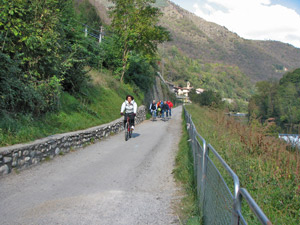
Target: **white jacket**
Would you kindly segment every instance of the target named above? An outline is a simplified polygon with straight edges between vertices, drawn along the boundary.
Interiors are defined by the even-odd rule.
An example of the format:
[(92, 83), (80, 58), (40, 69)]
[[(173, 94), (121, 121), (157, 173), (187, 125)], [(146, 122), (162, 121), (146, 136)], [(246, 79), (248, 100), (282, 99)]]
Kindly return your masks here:
[(123, 113), (125, 109), (125, 113), (135, 113), (136, 115), (137, 111), (137, 105), (133, 99), (130, 104), (126, 99), (125, 102), (124, 101), (121, 107), (121, 113)]

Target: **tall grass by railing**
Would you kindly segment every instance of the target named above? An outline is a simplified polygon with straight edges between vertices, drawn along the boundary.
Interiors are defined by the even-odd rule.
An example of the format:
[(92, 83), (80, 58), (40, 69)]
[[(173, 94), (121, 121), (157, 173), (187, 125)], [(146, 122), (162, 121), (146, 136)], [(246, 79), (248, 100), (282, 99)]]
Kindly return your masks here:
[(200, 211), (198, 206), (197, 193), (194, 174), (193, 155), (191, 149), (189, 145), (189, 138), (186, 127), (186, 124), (183, 113), (182, 118), (183, 133), (179, 145), (179, 149), (177, 153), (176, 159), (176, 163), (174, 171), (173, 171), (176, 181), (180, 182), (183, 188), (182, 192), (184, 197), (180, 200), (182, 201), (177, 205), (177, 209), (176, 211), (182, 224), (191, 225), (197, 225), (201, 224), (201, 216)]
[(191, 105), (186, 107), (193, 118), (193, 120), (199, 133), (203, 135), (206, 141), (212, 144), (218, 152), (240, 178), (241, 186), (245, 187), (265, 213), (274, 224), (299, 224), (300, 218), (300, 187), (299, 182), (300, 158), (299, 151), (290, 150), (286, 143), (282, 142), (277, 138), (266, 135), (266, 129), (259, 126), (246, 126), (225, 115), (224, 113), (204, 108), (195, 105)]

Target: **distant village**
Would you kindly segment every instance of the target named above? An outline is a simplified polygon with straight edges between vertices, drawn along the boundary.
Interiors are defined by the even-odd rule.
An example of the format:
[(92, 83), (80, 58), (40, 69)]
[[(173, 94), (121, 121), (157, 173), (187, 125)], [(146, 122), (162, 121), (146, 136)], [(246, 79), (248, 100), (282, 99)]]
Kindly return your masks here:
[[(186, 87), (182, 87), (176, 86), (173, 84), (169, 82), (166, 82), (166, 83), (169, 87), (169, 89), (175, 93), (177, 98), (181, 99), (185, 102), (188, 103), (192, 102), (189, 99), (189, 92), (195, 87), (191, 87), (191, 85), (189, 81), (188, 80)], [(200, 94), (204, 92), (205, 90), (206, 89), (198, 88), (196, 90), (197, 95), (198, 94)]]
[[(169, 87), (169, 89), (175, 93), (177, 98), (182, 100), (183, 102), (187, 103), (191, 103), (190, 99), (189, 98), (189, 93), (194, 87), (193, 88), (188, 80), (186, 86), (187, 87), (183, 87), (175, 86), (173, 83), (169, 82), (165, 82)], [(200, 94), (204, 92), (206, 90), (202, 88), (196, 88), (195, 90), (197, 94)], [(233, 104), (234, 100), (229, 98), (222, 98), (222, 101), (226, 101), (231, 104), (232, 102)]]

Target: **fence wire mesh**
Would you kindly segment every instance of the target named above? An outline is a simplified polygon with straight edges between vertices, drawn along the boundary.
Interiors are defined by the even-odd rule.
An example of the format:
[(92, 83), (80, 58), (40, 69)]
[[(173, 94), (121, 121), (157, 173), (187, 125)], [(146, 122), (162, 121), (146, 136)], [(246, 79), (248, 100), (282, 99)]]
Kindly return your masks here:
[[(246, 207), (243, 207), (243, 209), (247, 208), (251, 208), (253, 217), (261, 224), (266, 224), (271, 225), (271, 223), (246, 190), (242, 188), (240, 189), (239, 179), (236, 175), (212, 146), (207, 144), (204, 138), (198, 134), (191, 117), (184, 106), (184, 114), (187, 126), (187, 130), (189, 134), (189, 140), (194, 159), (194, 175), (196, 180), (199, 203), (203, 214), (203, 224), (214, 225), (248, 225), (242, 214), (242, 210), (242, 206), (246, 203)], [(242, 203), (243, 196), (247, 201)], [(223, 168), (222, 173), (218, 169)], [(230, 183), (231, 187), (227, 187)], [(225, 179), (223, 175), (226, 174)], [(215, 161), (218, 166), (216, 167)]]
[(203, 219), (205, 224), (231, 224), (233, 208), (233, 197), (223, 178), (216, 167), (212, 161), (208, 157), (207, 162), (207, 166), (205, 184), (205, 188), (204, 203), (205, 207), (203, 209), (204, 215)]

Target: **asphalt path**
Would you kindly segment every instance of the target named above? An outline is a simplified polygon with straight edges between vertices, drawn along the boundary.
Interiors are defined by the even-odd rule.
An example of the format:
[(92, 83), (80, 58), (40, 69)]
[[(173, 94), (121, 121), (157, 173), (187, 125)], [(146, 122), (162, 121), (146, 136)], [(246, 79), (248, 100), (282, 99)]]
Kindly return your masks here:
[(0, 224), (5, 225), (24, 224), (28, 225), (55, 224), (65, 224), (69, 225), (84, 224), (127, 225), (144, 224), (163, 225), (179, 223), (174, 207), (178, 201), (177, 195), (178, 191), (172, 173), (174, 168), (175, 158), (181, 133), (181, 107), (173, 109), (172, 118), (165, 122), (160, 120), (154, 121), (145, 121), (136, 127), (131, 139), (125, 142), (123, 132), (91, 145), (52, 160), (22, 171), (18, 174), (13, 174), (0, 178)]

